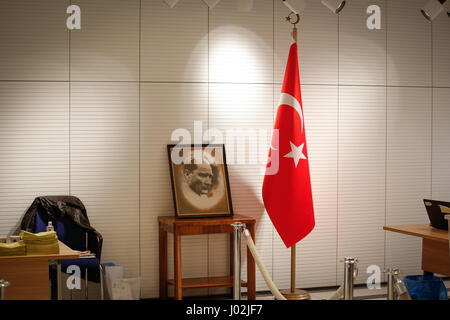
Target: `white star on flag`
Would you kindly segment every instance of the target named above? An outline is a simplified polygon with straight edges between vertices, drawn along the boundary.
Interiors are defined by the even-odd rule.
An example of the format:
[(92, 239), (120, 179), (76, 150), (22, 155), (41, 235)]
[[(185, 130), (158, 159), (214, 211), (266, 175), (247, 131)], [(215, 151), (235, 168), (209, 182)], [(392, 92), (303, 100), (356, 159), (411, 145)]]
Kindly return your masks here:
[(295, 167), (297, 167), (299, 160), (302, 159), (306, 160), (307, 159), (303, 152), (304, 143), (297, 147), (294, 143), (290, 142), (291, 150), (291, 152), (285, 155), (284, 156), (284, 157), (293, 159), (295, 164)]

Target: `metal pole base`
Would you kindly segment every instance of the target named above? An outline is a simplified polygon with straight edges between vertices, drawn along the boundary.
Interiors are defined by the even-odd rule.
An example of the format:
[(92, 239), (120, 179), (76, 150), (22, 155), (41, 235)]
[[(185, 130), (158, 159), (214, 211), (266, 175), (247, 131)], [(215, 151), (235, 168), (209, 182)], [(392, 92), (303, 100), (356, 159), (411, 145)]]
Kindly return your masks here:
[(298, 289), (296, 289), (293, 291), (289, 289), (285, 289), (287, 290), (281, 290), (280, 293), (288, 300), (311, 300), (311, 296), (310, 295), (307, 291)]
[(10, 282), (9, 282), (5, 280), (0, 280), (0, 300), (5, 300), (5, 287), (6, 289), (9, 285), (10, 287)]
[(230, 225), (234, 228), (234, 236), (233, 245), (234, 251), (233, 256), (234, 254), (233, 272), (234, 270), (233, 279), (233, 300), (241, 300), (241, 233), (244, 227), (245, 229), (245, 224), (238, 222), (236, 222)]

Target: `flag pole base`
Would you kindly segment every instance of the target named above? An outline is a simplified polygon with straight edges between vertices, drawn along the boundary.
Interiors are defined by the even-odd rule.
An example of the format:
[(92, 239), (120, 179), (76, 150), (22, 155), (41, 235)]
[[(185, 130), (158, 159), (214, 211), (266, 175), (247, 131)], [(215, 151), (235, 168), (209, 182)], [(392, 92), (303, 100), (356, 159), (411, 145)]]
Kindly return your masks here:
[(311, 297), (307, 291), (303, 290), (296, 289), (293, 291), (289, 289), (285, 289), (287, 290), (282, 290), (280, 291), (283, 296), (288, 300), (311, 300)]

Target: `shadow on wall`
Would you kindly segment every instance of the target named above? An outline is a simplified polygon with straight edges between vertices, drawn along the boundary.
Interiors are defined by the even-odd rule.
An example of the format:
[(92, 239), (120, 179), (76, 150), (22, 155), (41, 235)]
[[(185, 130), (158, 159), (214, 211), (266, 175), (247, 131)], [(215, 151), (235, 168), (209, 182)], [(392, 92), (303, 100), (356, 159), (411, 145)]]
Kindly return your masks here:
[[(264, 205), (262, 201), (261, 196), (258, 196), (255, 191), (255, 187), (248, 184), (248, 180), (241, 176), (237, 173), (233, 172), (233, 167), (228, 166), (229, 170), (230, 187), (231, 191), (232, 201), (234, 214), (237, 215), (249, 216), (256, 219), (256, 231), (265, 211)], [(260, 178), (262, 184), (263, 174)]]
[(21, 216), (17, 221), (12, 227), (8, 233), (7, 236), (8, 237), (15, 235), (19, 235), (19, 234), (21, 230), (21, 221), (22, 221), (24, 217), (26, 212), (28, 211), (28, 206), (23, 212)]

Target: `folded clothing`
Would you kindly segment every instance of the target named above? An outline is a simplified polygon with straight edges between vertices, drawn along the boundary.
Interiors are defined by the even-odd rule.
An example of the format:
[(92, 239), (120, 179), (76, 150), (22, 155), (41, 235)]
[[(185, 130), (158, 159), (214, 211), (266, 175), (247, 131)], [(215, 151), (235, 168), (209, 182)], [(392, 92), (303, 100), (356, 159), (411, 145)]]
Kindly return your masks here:
[(54, 231), (43, 232), (37, 233), (36, 234), (32, 233), (22, 230), (19, 235), (23, 241), (27, 243), (30, 242), (50, 243), (57, 242), (58, 238), (56, 232)]
[(34, 234), (34, 233), (27, 232), (22, 230), (20, 233), (20, 236), (26, 246), (27, 255), (36, 255), (55, 254), (59, 254), (59, 246), (58, 239), (57, 235), (55, 231), (43, 232)]
[(14, 242), (12, 243), (0, 243), (0, 256), (14, 256), (27, 255), (26, 246), (23, 242)]
[(38, 255), (55, 254), (59, 254), (59, 245), (57, 241), (56, 243), (46, 244), (34, 244), (26, 243), (27, 253), (27, 255)]

